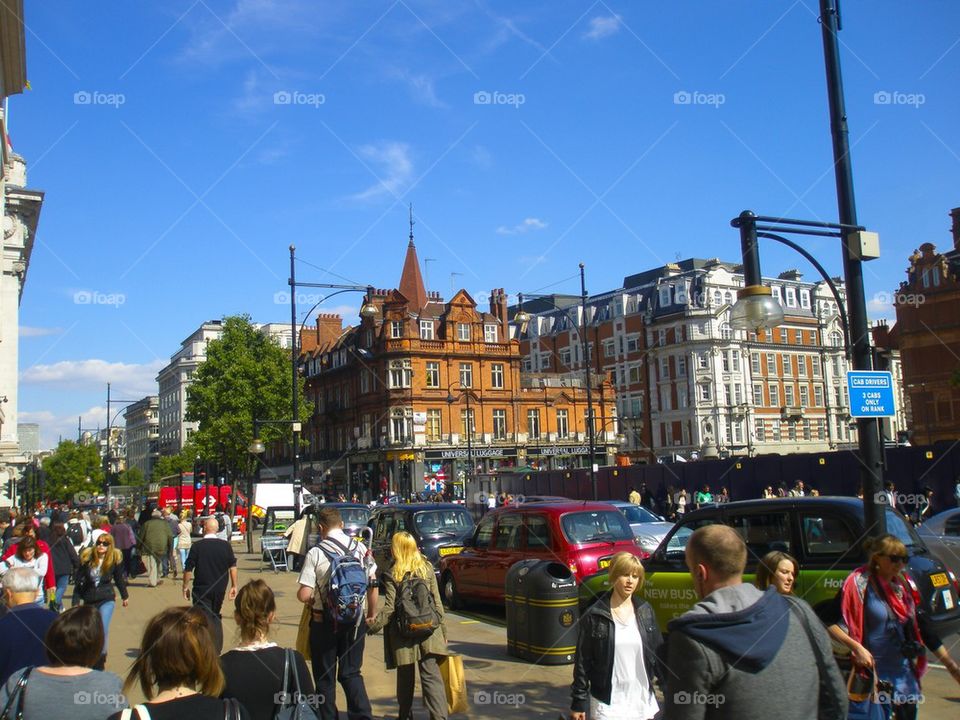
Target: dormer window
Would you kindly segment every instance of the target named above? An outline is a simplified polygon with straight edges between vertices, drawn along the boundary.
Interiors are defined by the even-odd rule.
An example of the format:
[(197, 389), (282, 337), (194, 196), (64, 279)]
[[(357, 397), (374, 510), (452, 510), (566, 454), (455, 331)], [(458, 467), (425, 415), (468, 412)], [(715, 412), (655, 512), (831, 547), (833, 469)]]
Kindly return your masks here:
[(466, 323), (457, 323), (457, 337), (459, 341), (470, 341), (471, 337), (470, 332), (470, 325)]
[(498, 339), (497, 325), (493, 324), (484, 324), (484, 343), (497, 343)]
[(434, 340), (434, 324), (433, 320), (420, 320), (419, 326), (420, 328), (420, 338), (424, 340)]
[(403, 321), (394, 320), (390, 322), (390, 337), (395, 339), (403, 337)]

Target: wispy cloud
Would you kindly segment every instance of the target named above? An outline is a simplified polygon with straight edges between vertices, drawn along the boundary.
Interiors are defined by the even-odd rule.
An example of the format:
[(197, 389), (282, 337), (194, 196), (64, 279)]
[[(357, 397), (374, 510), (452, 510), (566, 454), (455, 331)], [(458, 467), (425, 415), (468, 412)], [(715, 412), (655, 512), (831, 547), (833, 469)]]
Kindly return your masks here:
[(19, 335), (21, 338), (36, 337), (40, 337), (59, 334), (63, 332), (63, 328), (55, 327), (46, 328), (42, 327), (36, 327), (21, 325), (19, 327)]
[(489, 169), (493, 164), (493, 158), (489, 150), (484, 145), (475, 145), (471, 153), (471, 158), (476, 165), (483, 169)]
[(384, 141), (379, 143), (364, 145), (358, 149), (358, 155), (373, 166), (378, 176), (378, 181), (363, 191), (352, 195), (351, 199), (357, 201), (369, 201), (385, 195), (398, 195), (403, 187), (409, 182), (413, 174), (414, 166), (409, 145), (405, 143), (393, 141)]
[(407, 71), (395, 73), (407, 86), (414, 100), (429, 107), (440, 108), (446, 108), (449, 106), (437, 96), (434, 78), (424, 74), (414, 74)]
[(496, 230), (497, 234), (502, 235), (515, 235), (545, 229), (549, 224), (538, 218), (532, 217), (528, 217), (521, 222), (511, 227), (501, 225)]
[(113, 362), (97, 359), (66, 360), (46, 365), (40, 364), (29, 367), (20, 374), (20, 383), (75, 388), (103, 387), (110, 381), (117, 393), (127, 396), (131, 394), (144, 396), (157, 393), (156, 376), (157, 372), (168, 363), (160, 358), (144, 364)]
[(592, 18), (589, 22), (589, 29), (584, 33), (583, 37), (590, 40), (599, 40), (617, 34), (620, 30), (622, 26), (621, 17), (615, 14), (608, 16), (599, 16)]
[[(60, 439), (77, 441), (78, 419), (81, 419), (82, 429), (94, 431), (98, 428), (106, 427), (107, 422), (105, 404), (89, 407), (76, 409), (74, 413), (64, 414), (59, 414), (47, 409), (32, 411), (19, 410), (18, 417), (19, 422), (28, 423), (36, 423), (40, 425), (40, 450), (54, 449)], [(124, 425), (123, 415), (121, 412), (118, 420), (112, 420), (113, 424)]]

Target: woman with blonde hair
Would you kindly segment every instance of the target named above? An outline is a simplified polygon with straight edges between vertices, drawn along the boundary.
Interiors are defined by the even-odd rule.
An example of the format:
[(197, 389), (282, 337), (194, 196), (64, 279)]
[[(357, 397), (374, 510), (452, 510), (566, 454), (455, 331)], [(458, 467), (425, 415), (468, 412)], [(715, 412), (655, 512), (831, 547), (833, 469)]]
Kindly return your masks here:
[(637, 596), (636, 592), (644, 583), (644, 569), (639, 557), (627, 552), (619, 552), (613, 556), (609, 571), (610, 592), (603, 596), (580, 618), (572, 687), (571, 720), (585, 720), (588, 708), (592, 719), (620, 718), (638, 720), (648, 720), (656, 716), (660, 709), (653, 691), (654, 678), (665, 688), (656, 655), (663, 642), (651, 605)]
[(759, 562), (755, 578), (755, 584), (760, 591), (772, 586), (782, 595), (788, 595), (793, 594), (794, 584), (799, 573), (799, 565), (796, 559), (787, 553), (780, 551), (770, 551)]
[(213, 720), (249, 720), (250, 714), (236, 699), (222, 700), (219, 696), (224, 687), (224, 678), (212, 639), (208, 616), (202, 608), (181, 606), (166, 609), (152, 618), (144, 631), (138, 656), (125, 680), (124, 689), (127, 695), (137, 683), (148, 701), (123, 714), (115, 713), (107, 720)]
[[(415, 664), (419, 669), (423, 700), (431, 720), (445, 720), (447, 716), (447, 703), (445, 690), (438, 664), (440, 658), (448, 655), (443, 606), (433, 566), (421, 553), (414, 538), (407, 532), (401, 531), (394, 534), (392, 541), (393, 564), (383, 575), (382, 584), (385, 591), (385, 602), (368, 631), (373, 634), (386, 627), (384, 638), (384, 654), (387, 670), (397, 668), (397, 693), (400, 720), (407, 720), (411, 717), (415, 684)], [(402, 603), (407, 608), (407, 600), (418, 595), (422, 598), (418, 606), (427, 610), (432, 606), (435, 617), (427, 619), (431, 627), (417, 632), (411, 628), (405, 613), (396, 612)]]
[[(960, 669), (938, 637), (927, 631), (918, 614), (919, 597), (903, 576), (903, 570), (909, 559), (907, 548), (899, 538), (890, 534), (867, 540), (865, 547), (869, 557), (867, 564), (857, 569), (845, 580), (839, 596), (840, 620), (827, 628), (831, 638), (849, 648), (854, 665), (890, 685), (890, 691), (882, 694), (884, 715), (902, 720), (916, 719), (922, 698), (919, 682), (927, 667), (926, 652), (928, 648), (938, 657), (956, 681), (960, 684)], [(870, 713), (871, 697), (859, 703), (851, 702), (850, 713)]]
[(94, 542), (92, 546), (83, 549), (80, 555), (80, 564), (76, 572), (73, 606), (82, 600), (83, 604), (96, 607), (101, 616), (104, 631), (103, 646), (100, 660), (93, 668), (102, 670), (105, 665), (108, 646), (109, 628), (116, 601), (114, 586), (120, 592), (123, 607), (127, 607), (129, 597), (121, 552), (115, 548), (112, 534), (95, 529), (92, 534)]
[(191, 514), (190, 510), (183, 510), (180, 515), (178, 526), (178, 534), (175, 539), (179, 553), (181, 563), (180, 568), (184, 571), (187, 559), (192, 543), (192, 529)]
[(286, 649), (269, 640), (270, 628), (275, 619), (276, 605), (273, 591), (263, 580), (257, 579), (245, 584), (239, 591), (235, 600), (234, 616), (240, 635), (240, 645), (221, 656), (220, 661), (225, 680), (222, 697), (238, 699), (255, 718), (273, 718), (284, 703), (289, 705), (297, 698), (291, 697), (285, 702), (276, 702), (286, 685), (288, 694), (293, 695), (299, 690), (304, 699), (317, 711), (320, 699), (315, 695), (312, 676), (302, 655), (294, 649)]

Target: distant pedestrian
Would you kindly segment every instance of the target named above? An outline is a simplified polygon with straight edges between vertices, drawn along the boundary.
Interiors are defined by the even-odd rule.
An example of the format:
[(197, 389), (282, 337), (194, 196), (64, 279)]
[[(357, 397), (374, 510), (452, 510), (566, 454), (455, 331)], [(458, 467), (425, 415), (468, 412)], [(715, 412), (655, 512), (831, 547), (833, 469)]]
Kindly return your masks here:
[(164, 507), (161, 512), (163, 520), (170, 526), (172, 537), (172, 546), (170, 551), (163, 561), (163, 577), (167, 577), (172, 569), (173, 578), (176, 579), (178, 575), (177, 563), (176, 560), (178, 547), (179, 529), (179, 520), (169, 507)]
[(116, 603), (114, 588), (120, 593), (123, 607), (127, 607), (129, 597), (125, 575), (122, 568), (122, 554), (114, 547), (112, 535), (98, 530), (93, 533), (94, 545), (84, 549), (80, 556), (80, 565), (76, 574), (73, 605), (80, 601), (85, 605), (93, 606), (100, 612), (103, 625), (104, 639), (100, 662), (96, 667), (101, 670), (105, 665), (107, 653), (110, 624)]
[[(447, 700), (438, 664), (442, 657), (448, 655), (443, 606), (433, 566), (421, 553), (414, 538), (407, 532), (401, 531), (393, 535), (391, 547), (394, 564), (383, 574), (382, 583), (385, 589), (385, 602), (369, 628), (371, 634), (384, 629), (384, 657), (387, 670), (397, 669), (396, 687), (400, 718), (411, 717), (416, 680), (416, 669), (418, 669), (424, 704), (431, 720), (447, 720)], [(424, 589), (429, 588), (432, 610), (436, 612), (436, 627), (423, 637), (414, 639), (405, 635), (397, 622), (392, 622), (404, 606), (402, 588), (405, 582), (421, 584)], [(425, 609), (430, 610), (429, 600)]]
[(36, 604), (38, 581), (36, 574), (28, 568), (14, 568), (5, 574), (2, 579), (3, 595), (7, 611), (0, 619), (0, 684), (5, 684), (13, 672), (24, 667), (44, 664), (46, 657), (43, 640), (50, 625), (57, 618), (57, 614)]
[(56, 582), (56, 592), (52, 608), (59, 612), (63, 609), (63, 598), (71, 578), (80, 564), (79, 557), (66, 533), (65, 525), (59, 522), (53, 524), (52, 529), (53, 541), (51, 545), (51, 558), (54, 565), (54, 571)]
[(42, 589), (47, 595), (49, 600), (54, 600), (56, 583), (53, 564), (50, 560), (50, 549), (47, 543), (37, 538), (36, 533), (37, 526), (30, 517), (18, 523), (13, 531), (10, 545), (4, 551), (0, 560), (7, 560), (16, 553), (16, 545), (23, 537), (32, 537), (36, 544), (36, 557), (46, 556), (48, 558), (46, 566), (46, 573), (43, 579), (43, 585)]
[(218, 651), (222, 648), (222, 627), (220, 623), (221, 610), (230, 580), (229, 600), (233, 601), (238, 593), (237, 578), (237, 561), (231, 545), (217, 536), (217, 522), (215, 518), (207, 518), (204, 522), (204, 535), (202, 539), (192, 544), (183, 573), (183, 595), (188, 601), (192, 599), (194, 606), (202, 607), (211, 615), (212, 621), (211, 628)]
[(14, 568), (21, 568), (28, 569), (36, 579), (36, 586), (35, 602), (42, 607), (44, 600), (44, 593), (42, 587), (43, 580), (48, 570), (48, 565), (51, 561), (49, 554), (38, 553), (37, 541), (32, 536), (26, 535), (14, 546), (15, 552), (0, 562), (0, 578)]
[(713, 502), (713, 497), (711, 493), (709, 485), (704, 484), (699, 491), (696, 492), (694, 496), (694, 503), (696, 508), (698, 509)]
[(688, 501), (686, 489), (681, 488), (677, 496), (676, 507), (676, 515), (678, 520), (683, 518), (685, 514), (687, 503)]
[[(226, 700), (219, 698), (225, 683), (218, 656), (211, 636), (210, 619), (207, 613), (196, 607), (171, 607), (162, 611), (151, 619), (145, 628), (137, 657), (124, 683), (124, 691), (129, 695), (136, 684), (147, 699), (142, 715), (134, 707), (133, 720), (222, 720), (239, 715), (240, 720), (251, 720), (251, 716), (245, 707), (234, 699)], [(107, 720), (121, 720), (121, 713), (116, 712)]]
[(114, 539), (114, 545), (121, 553), (123, 559), (122, 564), (124, 571), (128, 578), (132, 576), (132, 554), (136, 544), (136, 537), (132, 528), (129, 523), (124, 522), (122, 518), (118, 518), (118, 522), (114, 523), (111, 527), (110, 533)]
[(789, 496), (794, 497), (803, 497), (807, 494), (803, 480), (797, 480), (794, 485), (793, 489), (789, 491)]
[(640, 505), (641, 501), (641, 496), (635, 487), (631, 486), (630, 491), (628, 495), (628, 502), (629, 502), (635, 505)]
[(163, 559), (168, 556), (172, 549), (173, 535), (170, 527), (162, 518), (161, 510), (153, 510), (150, 519), (141, 525), (138, 548), (145, 564), (148, 575), (148, 584), (151, 588), (163, 583), (160, 577)]
[(183, 510), (180, 515), (177, 532), (177, 550), (179, 554), (181, 569), (185, 570), (187, 557), (192, 544), (192, 526), (190, 510)]
[(13, 674), (0, 689), (0, 708), (5, 707), (22, 676), (26, 675), (26, 685), (20, 690), (23, 694), (23, 720), (47, 720), (51, 718), (68, 717), (72, 720), (104, 720), (109, 714), (127, 706), (120, 678), (113, 673), (93, 669), (100, 657), (103, 640), (103, 627), (100, 615), (93, 607), (75, 607), (54, 618), (45, 634), (43, 645), (46, 658), (34, 667), (28, 666)]

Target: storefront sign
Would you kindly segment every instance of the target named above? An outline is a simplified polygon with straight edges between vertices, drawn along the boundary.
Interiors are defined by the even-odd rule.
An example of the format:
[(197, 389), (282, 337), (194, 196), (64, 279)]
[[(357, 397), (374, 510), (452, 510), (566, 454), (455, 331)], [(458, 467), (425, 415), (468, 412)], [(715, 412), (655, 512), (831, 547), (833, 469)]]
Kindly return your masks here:
[(543, 456), (560, 456), (583, 455), (589, 455), (589, 447), (585, 446), (545, 446), (538, 448), (530, 448), (526, 451), (528, 456), (538, 455)]
[[(489, 447), (481, 447), (479, 448), (473, 448), (470, 452), (473, 458), (494, 458), (515, 457), (517, 453), (516, 448)], [(446, 449), (430, 451), (425, 451), (425, 459), (430, 460), (439, 460), (464, 459), (468, 458), (468, 451), (465, 447), (455, 449)]]

